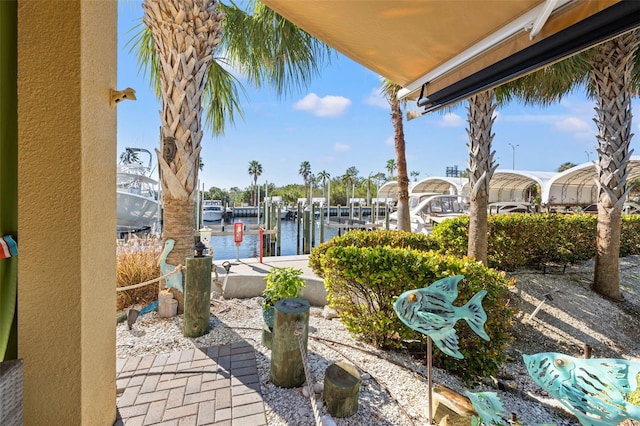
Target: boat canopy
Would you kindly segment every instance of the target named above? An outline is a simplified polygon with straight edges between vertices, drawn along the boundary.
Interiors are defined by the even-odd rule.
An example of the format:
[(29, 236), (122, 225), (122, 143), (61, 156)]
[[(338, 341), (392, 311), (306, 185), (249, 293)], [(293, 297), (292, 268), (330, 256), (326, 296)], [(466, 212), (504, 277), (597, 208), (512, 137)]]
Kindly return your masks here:
[(438, 177), (428, 177), (414, 184), (411, 189), (410, 195), (421, 193), (434, 193), (454, 195), (462, 194), (463, 185), (469, 180), (466, 178)]
[[(588, 162), (573, 167), (555, 175), (547, 184), (543, 189), (542, 196), (542, 203), (548, 205), (588, 205), (597, 203), (598, 199), (598, 174), (595, 166), (595, 162)], [(628, 177), (626, 181), (631, 181), (640, 178), (640, 156), (632, 156), (627, 166)]]
[(377, 200), (390, 200), (393, 202), (397, 202), (398, 196), (398, 181), (389, 181), (384, 184), (378, 189), (377, 196)]
[(489, 203), (513, 201), (520, 202), (530, 202), (530, 191), (532, 186), (537, 185), (542, 191), (549, 180), (553, 178), (557, 173), (556, 172), (534, 171), (510, 170), (503, 170), (499, 169), (494, 172), (490, 185)]

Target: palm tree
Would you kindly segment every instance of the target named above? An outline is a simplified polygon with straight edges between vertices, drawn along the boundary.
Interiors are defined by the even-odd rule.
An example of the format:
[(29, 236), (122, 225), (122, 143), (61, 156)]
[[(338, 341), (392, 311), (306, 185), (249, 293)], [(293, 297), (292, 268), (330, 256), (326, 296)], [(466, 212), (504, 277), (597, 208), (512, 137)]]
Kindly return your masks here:
[[(305, 87), (331, 53), (327, 47), (259, 2), (250, 2), (249, 6), (253, 6), (253, 15), (235, 6), (207, 0), (145, 0), (143, 22), (147, 27), (133, 40), (141, 66), (147, 66), (152, 83), (161, 99), (161, 124), (160, 147), (157, 151), (163, 197), (164, 216), (163, 239), (174, 239), (176, 244), (167, 261), (173, 264), (182, 264), (187, 256), (192, 254), (195, 200), (197, 192), (198, 168), (203, 131), (201, 121), (203, 113), (214, 134), (223, 134), (225, 122), (234, 123), (234, 112), (242, 115), (237, 88), (238, 80), (222, 66), (228, 64), (242, 71), (249, 82), (257, 87), (272, 85), (280, 95), (291, 88)], [(225, 58), (213, 57), (219, 43)]]
[[(392, 160), (387, 161), (387, 168), (392, 178), (393, 176), (393, 171), (396, 167), (398, 171), (398, 217), (397, 230), (410, 231), (409, 190), (409, 180), (407, 172), (404, 134), (403, 127), (403, 120), (401, 106), (401, 101), (398, 98), (398, 91), (403, 87), (389, 80), (384, 79), (381, 84), (381, 91), (389, 103), (391, 108), (391, 120), (394, 130), (394, 143), (397, 163)], [(406, 104), (406, 100), (402, 102)]]
[(253, 205), (256, 206), (258, 205), (257, 194), (257, 181), (258, 177), (262, 174), (262, 165), (258, 161), (254, 160), (249, 163), (248, 171), (249, 175), (252, 175), (254, 184), (253, 187)]
[(494, 112), (496, 107), (494, 90), (488, 90), (469, 97), (467, 114), (469, 143), (467, 145), (469, 149), (469, 166), (467, 170), (470, 187), (469, 199), (470, 203), (470, 212), (468, 244), (468, 256), (486, 264), (488, 244), (487, 233), (488, 228), (487, 217), (487, 212), (489, 196), (489, 184), (497, 165), (494, 161), (495, 151), (491, 151), (491, 144), (493, 139), (492, 126), (495, 119)]
[[(323, 198), (326, 199), (325, 194), (326, 188), (327, 190), (326, 184), (327, 180), (330, 180), (331, 176), (326, 170), (321, 170), (323, 171), (319, 172), (317, 176), (318, 180), (322, 182), (323, 188)], [(329, 202), (327, 199), (327, 204), (329, 204)]]
[(547, 105), (560, 100), (565, 95), (578, 87), (585, 87), (589, 96), (595, 99), (596, 103), (597, 146), (598, 160), (595, 164), (599, 184), (596, 253), (594, 277), (592, 288), (600, 294), (613, 300), (621, 300), (619, 281), (619, 256), (622, 206), (630, 189), (627, 185), (627, 166), (633, 150), (629, 149), (632, 133), (631, 97), (640, 92), (640, 56), (637, 52), (640, 41), (640, 30), (633, 30), (592, 48), (525, 77), (513, 83), (512, 94), (527, 103)]
[(419, 177), (420, 173), (419, 171), (415, 171), (415, 170), (410, 172), (410, 176), (412, 177), (414, 182), (416, 182), (418, 177)]
[(304, 182), (305, 186), (306, 196), (308, 200), (308, 204), (311, 205), (311, 198), (309, 186), (310, 178), (312, 175), (310, 163), (307, 161), (303, 161), (300, 165), (298, 173), (303, 177)]
[(395, 171), (397, 167), (396, 162), (394, 159), (388, 159), (386, 163), (386, 168), (388, 172), (389, 176), (389, 180), (393, 180), (394, 176), (393, 172)]
[(142, 164), (142, 162), (139, 157), (137, 152), (130, 149), (126, 149), (125, 151), (121, 153), (120, 158), (120, 163), (123, 164)]
[[(351, 199), (355, 198), (356, 194), (355, 193), (356, 185), (358, 181), (358, 177), (359, 171), (355, 166), (351, 166), (345, 172), (347, 184), (351, 186)], [(347, 205), (354, 204), (349, 202), (349, 198), (347, 198)]]

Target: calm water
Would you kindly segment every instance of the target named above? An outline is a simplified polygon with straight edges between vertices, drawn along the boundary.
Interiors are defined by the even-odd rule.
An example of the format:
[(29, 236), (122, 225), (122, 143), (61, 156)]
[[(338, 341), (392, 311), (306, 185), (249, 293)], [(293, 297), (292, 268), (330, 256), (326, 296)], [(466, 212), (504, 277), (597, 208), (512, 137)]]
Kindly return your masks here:
[[(295, 221), (289, 221), (281, 220), (281, 251), (280, 255), (285, 256), (297, 255), (297, 235), (298, 223)], [(212, 236), (211, 240), (214, 251), (214, 260), (216, 261), (229, 259), (236, 260), (236, 246), (232, 235), (227, 236)], [(239, 258), (255, 258), (259, 257), (259, 235), (245, 235), (239, 249)], [(243, 218), (235, 218), (233, 222), (242, 222), (245, 224), (257, 224), (257, 218), (253, 217), (247, 217)], [(338, 229), (330, 229), (325, 227), (324, 236), (324, 242), (338, 234)], [(320, 233), (319, 226), (316, 224), (315, 235), (315, 246), (320, 243), (319, 237)], [(231, 222), (225, 222), (225, 231), (232, 230)], [(300, 250), (302, 250), (302, 239), (300, 236)], [(213, 223), (210, 225), (219, 225), (219, 223)]]

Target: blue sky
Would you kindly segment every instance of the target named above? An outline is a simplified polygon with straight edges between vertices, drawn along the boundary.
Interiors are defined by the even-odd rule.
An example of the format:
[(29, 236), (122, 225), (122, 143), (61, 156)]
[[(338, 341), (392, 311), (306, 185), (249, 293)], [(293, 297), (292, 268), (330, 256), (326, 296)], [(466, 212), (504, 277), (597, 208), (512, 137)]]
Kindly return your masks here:
[[(395, 157), (389, 105), (378, 93), (380, 76), (341, 55), (304, 90), (279, 98), (269, 89), (256, 90), (245, 84), (247, 98), (242, 101), (245, 119), (236, 121), (235, 127), (229, 126), (224, 136), (215, 137), (206, 129), (202, 142), (202, 156), (205, 166), (199, 177), (206, 190), (213, 186), (225, 189), (233, 187), (246, 188), (253, 183), (248, 171), (248, 164), (255, 159), (264, 169), (257, 183), (268, 182), (280, 186), (292, 183), (304, 183), (298, 172), (301, 161), (309, 161), (313, 174), (325, 170), (333, 177), (342, 175), (350, 166), (355, 166), (362, 177), (385, 171), (386, 161)], [(564, 162), (580, 163), (596, 159), (596, 127), (593, 121), (595, 104), (580, 93), (574, 93), (559, 104), (548, 108), (526, 107), (516, 102), (498, 110), (493, 130), (495, 134), (493, 145), (500, 169), (511, 169), (515, 164), (515, 169), (535, 171), (554, 171)], [(131, 37), (129, 30), (141, 21), (143, 10), (138, 1), (118, 1), (118, 89), (130, 87), (136, 90), (137, 101), (120, 103), (118, 107), (118, 155), (127, 147), (139, 147), (152, 150), (159, 147), (160, 102), (154, 95), (145, 76), (139, 71), (135, 56), (125, 45)], [(408, 171), (420, 172), (418, 179), (434, 176), (444, 176), (446, 167), (457, 165), (460, 170), (467, 168), (466, 102), (448, 113), (436, 112), (404, 123)], [(640, 123), (636, 118), (632, 131), (637, 135), (632, 139), (631, 148), (637, 148)], [(639, 98), (634, 98), (633, 115), (640, 118)]]

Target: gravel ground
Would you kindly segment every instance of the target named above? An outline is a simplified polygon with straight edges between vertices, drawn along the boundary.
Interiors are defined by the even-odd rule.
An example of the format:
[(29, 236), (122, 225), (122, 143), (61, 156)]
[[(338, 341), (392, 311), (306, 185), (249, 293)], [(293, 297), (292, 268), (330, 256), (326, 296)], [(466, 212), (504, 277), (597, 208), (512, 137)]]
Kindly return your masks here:
[[(561, 269), (545, 274), (537, 270), (520, 270), (512, 275), (518, 280), (512, 291), (511, 302), (517, 310), (513, 332), (515, 341), (508, 349), (511, 361), (505, 365), (498, 378), (469, 390), (474, 392), (497, 391), (507, 414), (514, 413), (524, 425), (547, 423), (559, 425), (578, 425), (577, 420), (543, 392), (529, 377), (523, 364), (521, 355), (542, 352), (561, 352), (574, 356), (581, 356), (585, 343), (591, 347), (593, 357), (614, 357), (640, 361), (640, 255), (620, 259), (621, 283), (625, 303), (613, 303), (588, 290), (593, 268), (593, 261), (568, 266), (563, 274)], [(338, 319), (324, 319), (321, 308), (311, 307), (309, 324), (308, 365), (312, 379), (320, 390), (326, 368), (333, 362), (345, 361), (357, 366), (362, 378), (358, 412), (349, 418), (335, 419), (336, 425), (419, 425), (428, 423), (426, 412), (427, 388), (425, 363), (407, 355), (380, 351), (355, 340)], [(161, 320), (154, 312), (140, 317), (130, 332), (124, 323), (117, 326), (116, 357), (126, 357), (168, 352), (245, 340), (255, 346), (268, 426), (291, 425), (315, 425), (310, 402), (302, 388), (284, 389), (274, 385), (269, 381), (270, 351), (261, 344), (262, 317), (260, 307), (261, 297), (217, 301), (212, 304), (211, 332), (197, 339), (184, 338), (182, 334), (182, 316)], [(433, 381), (460, 392), (467, 390), (458, 378), (434, 367)], [(529, 317), (542, 300), (546, 301), (533, 319)], [(324, 415), (326, 411), (320, 402), (320, 413)], [(550, 294), (553, 300), (545, 299), (545, 294)]]

